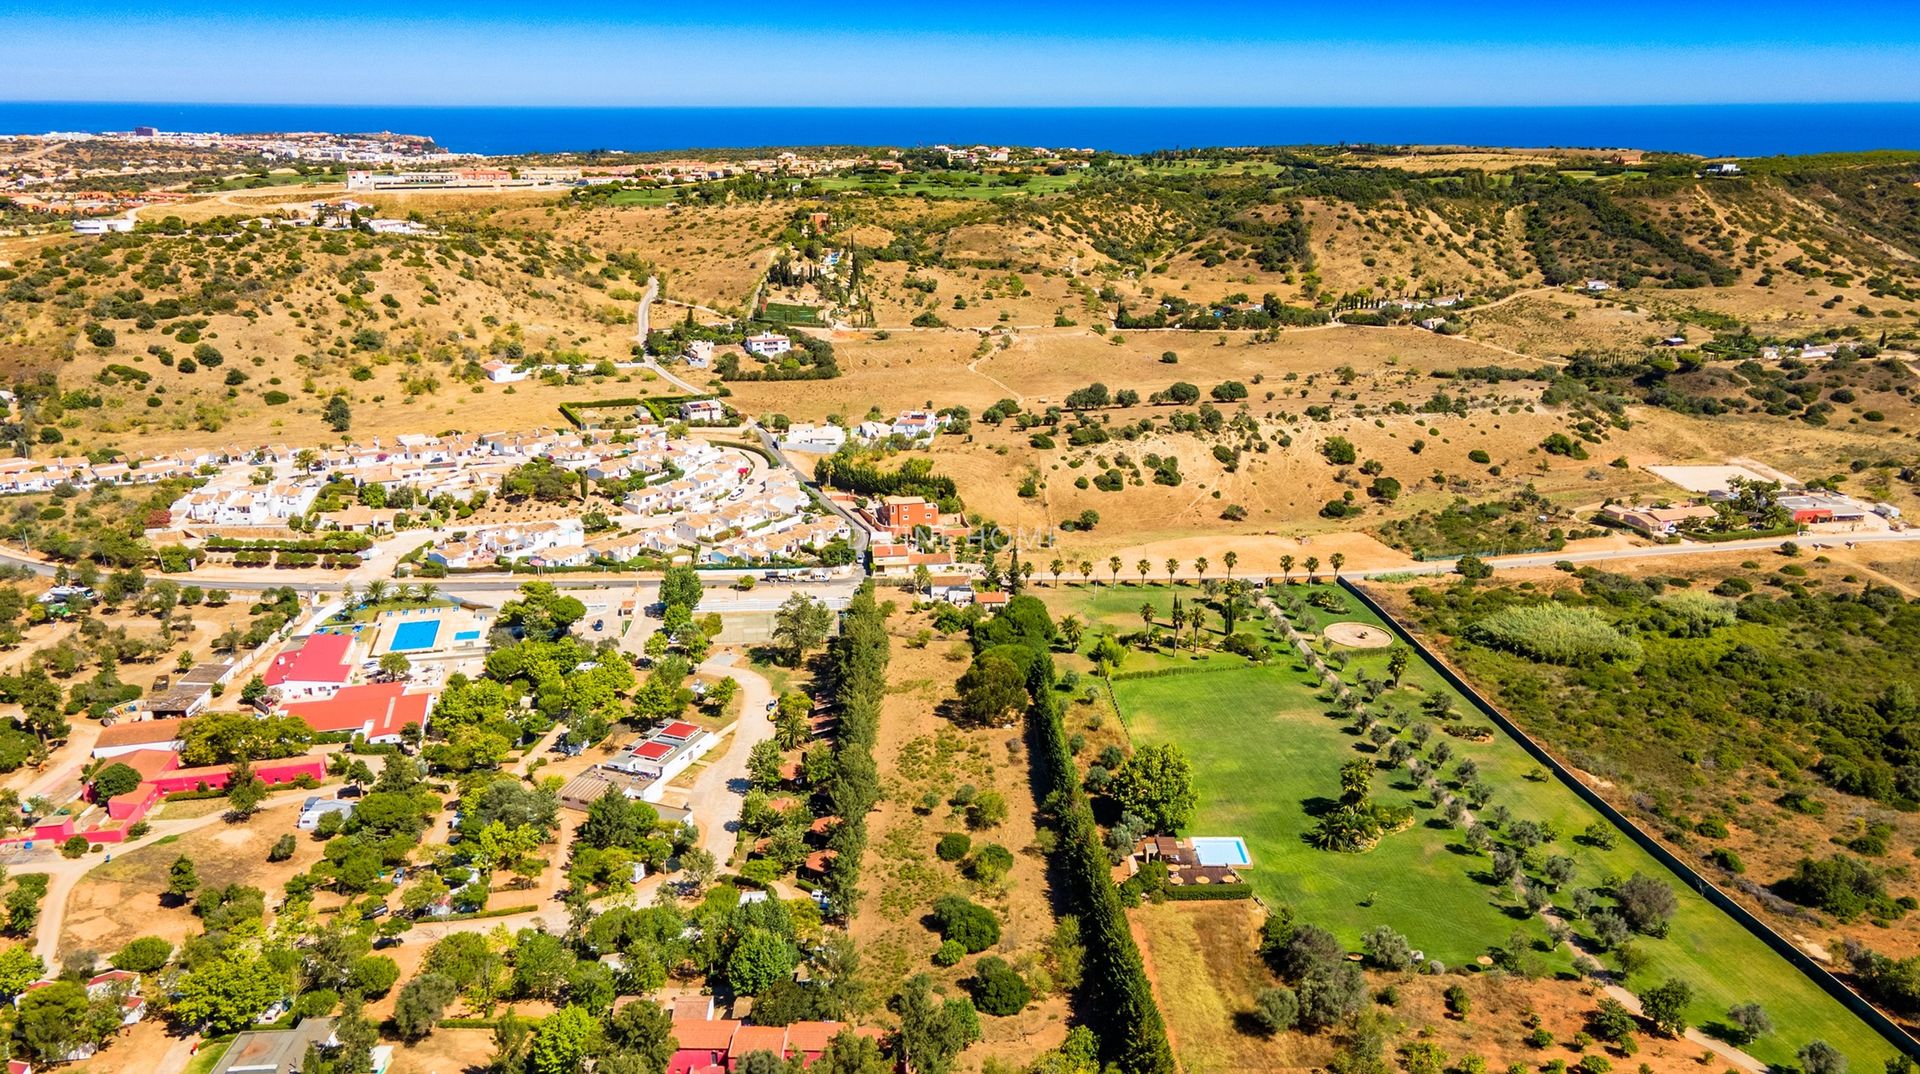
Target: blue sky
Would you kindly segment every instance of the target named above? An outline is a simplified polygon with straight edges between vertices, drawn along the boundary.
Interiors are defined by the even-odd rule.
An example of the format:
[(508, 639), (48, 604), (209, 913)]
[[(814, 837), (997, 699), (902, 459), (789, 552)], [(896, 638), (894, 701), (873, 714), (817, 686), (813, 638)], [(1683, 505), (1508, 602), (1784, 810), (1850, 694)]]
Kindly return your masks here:
[(0, 0), (0, 99), (395, 104), (804, 105), (1430, 105), (1920, 101), (1920, 24), (1907, 4), (1608, 0), (1442, 5), (1385, 0), (1374, 4), (1066, 2), (979, 0), (958, 4), (855, 1), (832, 4), (579, 2), (421, 0), (407, 5), (340, 7), (285, 0), (54, 4)]

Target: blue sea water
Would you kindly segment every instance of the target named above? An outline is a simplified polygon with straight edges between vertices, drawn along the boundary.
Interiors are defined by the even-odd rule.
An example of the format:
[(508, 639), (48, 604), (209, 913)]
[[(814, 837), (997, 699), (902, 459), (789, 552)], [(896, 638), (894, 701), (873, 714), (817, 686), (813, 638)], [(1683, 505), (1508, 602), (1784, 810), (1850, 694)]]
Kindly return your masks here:
[(45, 102), (0, 102), (0, 133), (123, 130), (139, 125), (175, 130), (241, 133), (274, 131), (391, 132), (428, 135), (450, 150), (491, 154), (598, 149), (638, 151), (765, 146), (986, 144), (1085, 147), (1129, 153), (1194, 147), (1363, 143), (1543, 147), (1637, 148), (1730, 157), (1920, 147), (1920, 103), (1532, 107), (1334, 108), (920, 108), (458, 107)]

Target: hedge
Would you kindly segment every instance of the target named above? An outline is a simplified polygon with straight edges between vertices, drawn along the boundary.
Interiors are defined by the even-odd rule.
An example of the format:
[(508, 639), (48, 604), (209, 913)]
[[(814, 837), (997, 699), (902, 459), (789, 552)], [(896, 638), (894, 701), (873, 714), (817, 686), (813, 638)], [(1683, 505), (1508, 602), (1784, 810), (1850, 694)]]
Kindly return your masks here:
[(1232, 883), (1186, 886), (1168, 886), (1163, 893), (1168, 901), (1224, 901), (1250, 899), (1253, 895), (1252, 887), (1245, 883)]
[(1103, 1059), (1129, 1074), (1173, 1074), (1175, 1065), (1166, 1031), (1116, 890), (1097, 823), (1080, 782), (1065, 735), (1054, 685), (1052, 656), (1041, 651), (1035, 670), (1034, 702), (1029, 711), (1030, 735), (1037, 743), (1034, 754), (1047, 801), (1056, 814), (1059, 836), (1053, 856), (1068, 902), (1079, 910), (1086, 956), (1079, 1012), (1101, 1038)]
[(510, 916), (534, 911), (540, 908), (534, 904), (527, 904), (451, 914), (441, 917), (426, 919), (425, 923), (474, 920)]
[(879, 778), (872, 750), (876, 740), (881, 706), (886, 690), (886, 667), (891, 645), (882, 614), (875, 600), (871, 581), (861, 587), (844, 616), (840, 635), (829, 645), (828, 672), (831, 694), (840, 704), (840, 719), (834, 747), (834, 771), (826, 796), (833, 814), (843, 818), (828, 837), (828, 848), (836, 853), (826, 870), (823, 885), (831, 912), (850, 920), (858, 906), (860, 869), (867, 842), (867, 816), (879, 797)]

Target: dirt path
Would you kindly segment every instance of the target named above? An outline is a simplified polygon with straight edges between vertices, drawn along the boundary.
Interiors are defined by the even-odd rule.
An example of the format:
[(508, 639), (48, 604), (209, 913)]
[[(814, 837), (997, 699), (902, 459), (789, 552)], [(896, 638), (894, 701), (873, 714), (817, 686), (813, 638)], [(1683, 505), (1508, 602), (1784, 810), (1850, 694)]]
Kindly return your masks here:
[(775, 696), (767, 679), (737, 663), (738, 655), (730, 653), (716, 656), (699, 665), (698, 671), (717, 676), (732, 676), (739, 684), (740, 714), (728, 732), (733, 740), (723, 745), (724, 752), (697, 776), (686, 799), (700, 830), (700, 846), (710, 852), (723, 867), (730, 863), (737, 847), (741, 811), (748, 785), (747, 760), (755, 744), (773, 737), (774, 726), (767, 709)]
[[(8, 862), (11, 872), (43, 872), (49, 874), (49, 889), (42, 903), (42, 914), (36, 929), (34, 950), (50, 967), (58, 965), (59, 941), (72, 891), (86, 874), (112, 857), (150, 846), (167, 837), (181, 835), (216, 824), (226, 823), (220, 811), (203, 816), (169, 821), (163, 817), (151, 822), (151, 830), (141, 839), (111, 847), (111, 852), (74, 859), (61, 858), (50, 846), (45, 852), (36, 849), (27, 860)], [(274, 795), (261, 805), (260, 814), (286, 809), (304, 802), (308, 795), (293, 790)]]

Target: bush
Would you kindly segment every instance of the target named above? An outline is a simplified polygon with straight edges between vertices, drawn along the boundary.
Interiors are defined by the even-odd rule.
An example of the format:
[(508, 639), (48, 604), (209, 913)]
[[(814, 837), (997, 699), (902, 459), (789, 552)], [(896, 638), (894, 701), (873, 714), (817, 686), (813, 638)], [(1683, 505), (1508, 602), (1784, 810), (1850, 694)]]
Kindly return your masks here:
[(1299, 1006), (1297, 997), (1293, 991), (1284, 987), (1277, 987), (1262, 990), (1256, 998), (1252, 1015), (1256, 1024), (1268, 1034), (1276, 1034), (1291, 1029), (1298, 1020)]
[(290, 832), (280, 836), (270, 849), (268, 856), (268, 862), (282, 862), (291, 858), (295, 851), (295, 838)]
[(998, 881), (1012, 868), (1014, 861), (1012, 853), (1006, 848), (997, 844), (989, 844), (980, 848), (968, 865), (968, 873), (976, 880), (988, 883)]
[(1033, 992), (1027, 981), (1006, 962), (996, 956), (988, 956), (978, 962), (969, 984), (977, 1009), (996, 1016), (1008, 1016), (1019, 1013), (1031, 1002)]
[(1575, 667), (1591, 667), (1602, 663), (1638, 660), (1641, 650), (1638, 641), (1621, 633), (1601, 615), (1591, 609), (1552, 603), (1508, 607), (1483, 618), (1469, 626), (1466, 636), (1475, 643), (1516, 653), (1537, 661)]
[(131, 941), (114, 954), (109, 961), (115, 969), (144, 974), (156, 972), (167, 964), (173, 952), (173, 944), (164, 938), (155, 936), (144, 936)]
[(965, 833), (955, 832), (943, 835), (936, 845), (936, 854), (943, 861), (954, 862), (963, 859), (971, 849), (971, 837)]
[(933, 961), (937, 966), (948, 967), (955, 965), (962, 960), (967, 952), (964, 946), (956, 940), (944, 940), (933, 956)]
[(84, 835), (76, 834), (63, 841), (60, 848), (63, 856), (73, 860), (83, 856), (87, 851), (89, 843)]
[(937, 929), (945, 939), (958, 941), (970, 953), (978, 953), (998, 942), (1001, 935), (1001, 924), (993, 911), (957, 895), (946, 895), (934, 902), (933, 914)]

